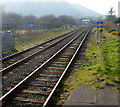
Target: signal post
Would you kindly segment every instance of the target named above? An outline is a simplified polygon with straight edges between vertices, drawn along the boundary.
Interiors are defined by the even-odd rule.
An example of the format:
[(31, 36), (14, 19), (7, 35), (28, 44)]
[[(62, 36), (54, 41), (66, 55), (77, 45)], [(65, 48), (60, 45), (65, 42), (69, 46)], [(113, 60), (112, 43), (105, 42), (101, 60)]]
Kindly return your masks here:
[(102, 30), (103, 26), (103, 22), (97, 22), (97, 35), (96, 40), (97, 38), (97, 43), (98, 43), (102, 40), (102, 36), (103, 28)]

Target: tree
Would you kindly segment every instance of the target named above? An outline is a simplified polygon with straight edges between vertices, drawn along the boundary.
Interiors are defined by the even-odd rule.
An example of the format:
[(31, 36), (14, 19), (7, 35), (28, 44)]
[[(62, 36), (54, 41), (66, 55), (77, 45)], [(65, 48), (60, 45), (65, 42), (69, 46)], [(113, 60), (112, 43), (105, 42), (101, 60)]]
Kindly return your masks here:
[(113, 29), (117, 29), (115, 22), (115, 20), (118, 18), (115, 16), (115, 12), (113, 8), (114, 7), (110, 8), (109, 12), (108, 10), (108, 15), (106, 15), (105, 23), (104, 27), (108, 30)]
[(113, 16), (115, 12), (112, 6), (111, 8), (108, 13), (109, 13), (110, 16)]
[(34, 28), (37, 28), (38, 24), (38, 20), (35, 16), (31, 15), (27, 15), (29, 16), (25, 16), (23, 19), (23, 26), (26, 30), (26, 27), (28, 30), (27, 25), (28, 27), (28, 23), (33, 23), (34, 25), (33, 24)]
[(75, 23), (75, 19), (70, 16), (64, 15), (60, 16), (59, 15), (58, 19), (60, 22), (60, 23), (64, 24), (75, 25), (76, 21)]
[(11, 12), (9, 13), (4, 12), (2, 16), (2, 24), (3, 28), (8, 29), (15, 29), (13, 30), (18, 29), (21, 27), (22, 23), (22, 18), (24, 18), (20, 15), (16, 13)]
[(58, 24), (59, 22), (57, 18), (53, 15), (45, 15), (47, 16), (43, 16), (39, 18), (39, 24)]
[(108, 15), (106, 15), (106, 20), (109, 21), (113, 22), (118, 18), (114, 15), (115, 13), (115, 12), (112, 6), (111, 8), (108, 12)]
[(116, 19), (115, 22), (116, 23), (120, 23), (120, 17)]

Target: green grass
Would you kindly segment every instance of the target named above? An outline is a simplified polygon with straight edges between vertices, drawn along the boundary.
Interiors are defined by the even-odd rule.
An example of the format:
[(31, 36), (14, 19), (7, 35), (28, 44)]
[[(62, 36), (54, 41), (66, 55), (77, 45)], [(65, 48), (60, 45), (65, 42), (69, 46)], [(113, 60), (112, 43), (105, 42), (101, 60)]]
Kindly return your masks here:
[[(58, 93), (61, 93), (61, 95), (56, 96), (54, 100), (56, 99), (56, 97), (59, 103), (60, 102), (64, 103), (66, 101), (67, 97), (74, 89), (76, 87), (80, 84), (89, 85), (87, 84), (92, 84), (94, 89), (102, 89), (106, 87), (107, 86), (112, 86), (116, 89), (119, 89), (120, 87), (116, 84), (119, 83), (120, 83), (120, 81), (118, 78), (120, 75), (118, 66), (120, 63), (118, 59), (118, 51), (119, 45), (118, 45), (120, 41), (118, 40), (118, 36), (112, 35), (104, 31), (103, 34), (104, 38), (100, 44), (97, 44), (96, 41), (96, 33), (95, 35), (91, 35), (89, 42), (87, 45), (84, 53), (82, 53), (83, 58), (81, 58), (80, 63), (80, 67), (71, 71), (69, 71), (70, 73), (67, 79), (66, 77), (61, 83), (61, 87), (63, 88), (58, 90)], [(65, 97), (62, 97), (63, 93)]]
[(108, 35), (106, 31), (105, 33), (107, 34), (103, 36), (107, 37), (105, 38), (107, 39), (104, 39), (100, 45), (101, 51), (101, 53), (103, 57), (104, 62), (104, 66), (105, 72), (109, 74), (114, 75), (120, 74), (120, 70), (118, 65), (119, 63), (119, 57), (118, 59), (119, 55), (118, 53), (120, 53), (119, 47), (120, 49), (119, 43), (120, 45), (120, 39), (119, 41), (118, 36), (109, 34)]
[(46, 30), (47, 31), (43, 30), (35, 32), (28, 32), (21, 35), (22, 34), (16, 34), (15, 37), (15, 49), (13, 50), (9, 50), (5, 52), (2, 53), (4, 57), (7, 56), (8, 56), (19, 51), (21, 51), (27, 48), (29, 48), (35, 45), (43, 42), (49, 39), (63, 34), (72, 30), (73, 29), (66, 29), (58, 28), (60, 29), (56, 29)]
[[(91, 37), (91, 42), (87, 44), (87, 48), (84, 54), (87, 60), (88, 61), (84, 62), (84, 67), (82, 64), (80, 67), (78, 71), (76, 71), (78, 77), (76, 77), (74, 78), (78, 78), (81, 82), (77, 84), (90, 84), (92, 83), (94, 88), (99, 89), (103, 88), (107, 85), (113, 85), (117, 87), (117, 86), (116, 82), (120, 82), (118, 78), (118, 76), (120, 76), (120, 70), (118, 65), (120, 64), (119, 60), (118, 56), (119, 58), (118, 52), (119, 54), (119, 48), (120, 46), (118, 45), (120, 41), (118, 40), (118, 36), (109, 34), (105, 30), (103, 34), (104, 38), (101, 43), (96, 45), (96, 39), (95, 35)], [(79, 79), (81, 77), (82, 80)], [(96, 75), (93, 74), (97, 73), (96, 74)]]
[(65, 29), (51, 29), (53, 30), (43, 31), (36, 32), (24, 33), (26, 34), (19, 36), (21, 35), (16, 35), (15, 38), (15, 48), (19, 51), (30, 47), (36, 45), (34, 44), (38, 44), (47, 40), (47, 39), (51, 39), (50, 38), (58, 36), (66, 32), (70, 31), (70, 28), (69, 30)]

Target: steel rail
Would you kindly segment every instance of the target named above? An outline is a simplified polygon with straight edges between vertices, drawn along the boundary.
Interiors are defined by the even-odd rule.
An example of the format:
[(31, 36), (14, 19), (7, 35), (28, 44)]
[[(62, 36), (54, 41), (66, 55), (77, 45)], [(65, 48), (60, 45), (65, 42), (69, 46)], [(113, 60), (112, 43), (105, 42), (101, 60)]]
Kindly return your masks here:
[(61, 81), (65, 74), (68, 69), (73, 61), (76, 55), (80, 49), (87, 36), (91, 30), (91, 28), (85, 35), (78, 47), (76, 51), (72, 57), (70, 61), (67, 66), (63, 72), (61, 76), (57, 82), (55, 86), (47, 98), (45, 102), (42, 107), (48, 106), (47, 105), (55, 91)]
[[(3, 69), (13, 64), (22, 59), (35, 52), (44, 48), (45, 47), (51, 44), (51, 43), (55, 43), (53, 42), (57, 41), (65, 36), (67, 36), (69, 34), (74, 32), (78, 30), (79, 29), (74, 29), (76, 30), (73, 30), (70, 32), (64, 34), (51, 39), (49, 42), (49, 39), (46, 43), (46, 41), (42, 43), (37, 45), (36, 47), (36, 45), (32, 47), (27, 49), (24, 51), (24, 50), (20, 52), (14, 54), (5, 58), (2, 60), (1, 59), (3, 66), (3, 68), (1, 69)], [(43, 47), (40, 49), (39, 48), (39, 47)]]
[(17, 55), (24, 53), (31, 50), (32, 49), (33, 49), (47, 43), (54, 40), (66, 35), (75, 31), (79, 29), (74, 29), (76, 30), (73, 30), (69, 32), (67, 32), (59, 36), (49, 39), (46, 41), (39, 44), (35, 45), (30, 48), (28, 48), (13, 54), (5, 57), (1, 59), (0, 60), (1, 61), (3, 61), (16, 56)]
[(20, 88), (18, 87), (20, 87), (25, 83), (33, 76), (39, 71), (37, 70), (39, 70), (44, 67), (48, 62), (49, 64), (49, 60), (50, 62), (54, 57), (55, 59), (55, 55), (56, 57), (62, 50), (66, 49), (68, 45), (69, 45), (83, 33), (87, 30), (87, 28), (83, 30), (82, 29), (81, 33), (80, 33), (70, 41), (63, 47), (50, 58), (46, 61), (40, 66), (30, 74), (20, 82), (10, 90), (0, 98), (0, 101), (3, 101), (4, 102), (10, 95), (16, 91), (18, 91), (16, 90)]
[(67, 35), (69, 36), (67, 36), (52, 44), (34, 53), (16, 62), (7, 67), (2, 69), (1, 71), (0, 69), (0, 73), (2, 73), (2, 75), (5, 75), (7, 72), (8, 71), (14, 68), (15, 67), (16, 67), (22, 63), (30, 59), (35, 56), (41, 52), (42, 52), (47, 49), (53, 46), (58, 43), (59, 43), (63, 40), (76, 33), (78, 33), (76, 32), (78, 31), (74, 32), (71, 34), (71, 33)]

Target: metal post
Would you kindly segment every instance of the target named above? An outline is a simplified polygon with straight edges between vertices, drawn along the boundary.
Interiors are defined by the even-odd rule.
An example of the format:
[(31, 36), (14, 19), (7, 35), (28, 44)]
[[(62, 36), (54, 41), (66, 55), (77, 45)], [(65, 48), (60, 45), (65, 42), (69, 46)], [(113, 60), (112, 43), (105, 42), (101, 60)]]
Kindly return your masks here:
[(101, 27), (100, 32), (100, 42), (102, 39), (102, 35), (103, 29)]
[(99, 34), (99, 29), (97, 27), (97, 31), (96, 40), (97, 45), (99, 42), (98, 43)]
[[(103, 22), (97, 22), (97, 42), (98, 42), (98, 39), (100, 41), (102, 40), (102, 32), (104, 31), (102, 29), (103, 28)], [(101, 29), (100, 28), (101, 28)], [(99, 29), (100, 29), (100, 30)]]

